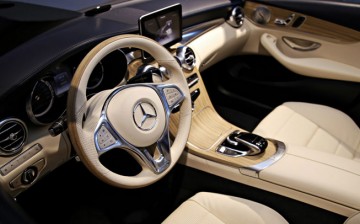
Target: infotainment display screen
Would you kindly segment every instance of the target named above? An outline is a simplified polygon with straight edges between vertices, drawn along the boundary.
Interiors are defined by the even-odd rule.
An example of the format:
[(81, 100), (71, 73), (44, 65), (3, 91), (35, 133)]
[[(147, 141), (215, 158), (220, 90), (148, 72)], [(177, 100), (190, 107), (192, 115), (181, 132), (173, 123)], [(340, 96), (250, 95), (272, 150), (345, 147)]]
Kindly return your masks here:
[(148, 37), (158, 42), (165, 47), (168, 47), (182, 40), (182, 9), (181, 4), (176, 4), (144, 15), (139, 18), (139, 30), (141, 35)]

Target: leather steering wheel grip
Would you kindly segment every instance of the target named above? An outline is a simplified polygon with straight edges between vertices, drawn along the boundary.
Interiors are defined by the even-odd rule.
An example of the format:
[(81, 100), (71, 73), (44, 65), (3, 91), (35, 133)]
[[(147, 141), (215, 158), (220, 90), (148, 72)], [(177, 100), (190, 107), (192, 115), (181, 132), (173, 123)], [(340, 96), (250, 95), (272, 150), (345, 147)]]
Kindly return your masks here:
[[(148, 38), (138, 35), (120, 35), (105, 40), (93, 48), (84, 58), (77, 69), (72, 80), (68, 96), (67, 108), (69, 133), (72, 143), (79, 157), (84, 164), (96, 177), (109, 184), (117, 187), (126, 188), (137, 188), (149, 185), (157, 181), (167, 174), (176, 163), (185, 147), (190, 130), (191, 120), (191, 102), (190, 95), (186, 80), (180, 67), (170, 52), (158, 43)], [(178, 128), (178, 132), (170, 150), (171, 159), (169, 167), (163, 173), (154, 173), (140, 161), (140, 158), (136, 158), (142, 167), (142, 171), (138, 174), (134, 176), (125, 176), (113, 172), (101, 164), (94, 140), (94, 134), (101, 114), (101, 110), (109, 94), (112, 90), (102, 91), (87, 101), (86, 94), (87, 83), (92, 72), (96, 65), (107, 55), (115, 50), (127, 47), (131, 47), (141, 49), (146, 51), (152, 55), (159, 65), (166, 67), (171, 75), (170, 79), (164, 83), (174, 84), (180, 88), (184, 95), (184, 99), (180, 108), (180, 123)]]

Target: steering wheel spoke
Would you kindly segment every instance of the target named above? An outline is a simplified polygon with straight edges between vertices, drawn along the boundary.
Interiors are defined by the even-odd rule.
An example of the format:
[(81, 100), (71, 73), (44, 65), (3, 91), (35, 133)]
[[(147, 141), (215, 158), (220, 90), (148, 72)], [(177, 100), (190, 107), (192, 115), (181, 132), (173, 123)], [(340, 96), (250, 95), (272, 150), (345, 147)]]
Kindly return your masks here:
[(179, 106), (179, 104), (183, 101), (185, 97), (183, 92), (182, 91), (177, 85), (173, 84), (165, 84), (161, 85), (155, 85), (156, 87), (159, 91), (159, 93), (164, 100), (165, 106), (168, 110), (170, 112), (175, 108)]
[(171, 162), (170, 148), (171, 148), (168, 129), (167, 131), (166, 129), (163, 135), (157, 142), (150, 146), (149, 147), (139, 148), (132, 146), (128, 146), (128, 149), (142, 160), (148, 169), (149, 168), (154, 174), (159, 174), (163, 172), (170, 166)]
[(118, 148), (123, 146), (124, 144), (123, 140), (120, 138), (118, 136), (114, 130), (109, 123), (104, 115), (102, 115), (98, 127), (96, 128), (94, 137), (96, 149), (98, 153), (99, 156), (108, 151), (114, 148)]
[[(168, 125), (171, 111), (174, 107), (174, 105), (178, 105), (184, 100), (184, 95), (177, 85), (169, 84), (132, 84), (128, 86), (121, 87), (113, 92), (105, 103), (105, 105), (101, 113), (101, 117), (96, 128), (94, 138), (97, 151), (100, 157), (104, 153), (114, 148), (125, 148), (131, 153), (140, 158), (139, 162), (143, 162), (152, 172), (156, 174), (164, 172), (169, 167), (171, 160), (169, 130)], [(159, 101), (158, 105), (162, 105), (160, 111), (158, 106), (154, 106), (146, 100), (136, 103), (133, 111), (133, 119), (138, 131), (139, 137), (156, 127), (159, 122), (158, 119), (162, 120), (163, 126), (161, 136), (155, 139), (147, 145), (140, 146), (138, 142), (128, 142), (126, 137), (113, 128), (113, 125), (117, 125), (111, 123), (108, 117), (108, 109), (111, 110), (110, 101), (117, 94), (121, 94), (129, 88), (135, 89), (140, 91), (144, 88), (154, 90)], [(122, 101), (128, 97), (121, 97), (122, 100), (116, 101), (117, 103), (123, 105)], [(120, 130), (124, 130), (126, 128), (117, 128)], [(161, 109), (165, 112), (160, 113)], [(124, 127), (129, 127), (125, 125)]]
[(150, 164), (148, 164), (155, 174), (156, 173), (161, 173), (167, 169), (170, 165), (171, 161), (170, 149), (171, 147), (170, 142), (168, 129), (166, 128), (161, 138), (156, 142), (154, 152), (152, 156), (149, 154), (152, 157), (149, 157)]

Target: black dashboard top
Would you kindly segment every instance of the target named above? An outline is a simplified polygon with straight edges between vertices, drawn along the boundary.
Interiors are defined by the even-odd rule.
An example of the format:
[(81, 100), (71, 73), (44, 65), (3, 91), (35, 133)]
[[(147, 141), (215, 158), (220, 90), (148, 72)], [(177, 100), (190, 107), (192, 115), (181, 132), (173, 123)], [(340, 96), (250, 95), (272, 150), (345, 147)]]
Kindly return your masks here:
[[(115, 35), (127, 33), (138, 33), (138, 18), (143, 15), (150, 12), (180, 2), (175, 0), (170, 0), (166, 1), (117, 1), (109, 10), (88, 16), (85, 12), (79, 12), (42, 6), (27, 5), (22, 3), (0, 7), (0, 20), (8, 23), (0, 25), (2, 31), (12, 32), (12, 35), (8, 34), (6, 40), (2, 40), (0, 49), (4, 49), (0, 58), (0, 65), (1, 69), (0, 78), (0, 100), (23, 85), (50, 64), (56, 61), (89, 47), (93, 46), (102, 40)], [(206, 0), (193, 0), (191, 1), (180, 1), (183, 9), (183, 28), (192, 25), (214, 18), (217, 18), (226, 16), (227, 8), (235, 3), (225, 0), (216, 1)], [(24, 12), (27, 6), (38, 11), (43, 11), (38, 15), (40, 21), (27, 21)], [(17, 40), (11, 37), (23, 35), (24, 26), (29, 33), (26, 39), (21, 40)], [(11, 29), (16, 26), (20, 29)], [(225, 10), (218, 10), (222, 8)]]

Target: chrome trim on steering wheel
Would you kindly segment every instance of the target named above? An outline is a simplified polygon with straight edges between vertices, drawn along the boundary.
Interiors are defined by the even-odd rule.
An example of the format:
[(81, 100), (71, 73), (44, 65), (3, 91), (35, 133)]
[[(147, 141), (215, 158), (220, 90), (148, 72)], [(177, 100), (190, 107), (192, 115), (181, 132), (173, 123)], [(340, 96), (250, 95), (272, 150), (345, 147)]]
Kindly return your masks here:
[[(171, 162), (170, 150), (169, 123), (170, 114), (174, 107), (183, 101), (185, 97), (180, 88), (172, 84), (130, 84), (115, 89), (106, 99), (102, 109), (100, 118), (94, 134), (95, 145), (99, 156), (108, 151), (115, 148), (121, 148), (133, 153), (139, 157), (153, 172), (157, 174), (161, 173), (167, 169)], [(150, 88), (156, 92), (163, 106), (165, 114), (165, 127), (159, 139), (151, 145), (156, 144), (156, 158), (151, 154), (149, 149), (150, 145), (146, 147), (137, 147), (126, 140), (112, 125), (107, 116), (107, 109), (112, 98), (123, 90), (135, 87), (145, 87)], [(133, 109), (133, 121), (138, 128), (143, 131), (148, 131), (155, 127), (158, 117), (157, 112), (152, 104), (141, 100)], [(135, 115), (136, 110), (142, 116), (136, 117)], [(149, 123), (145, 123), (148, 119)], [(154, 121), (150, 122), (152, 118)]]
[[(157, 121), (157, 114), (155, 109), (153, 105), (147, 102), (140, 102), (134, 107), (133, 112), (133, 118), (135, 123), (139, 129), (146, 131), (150, 130), (156, 125)], [(140, 117), (135, 115), (138, 114), (140, 113)], [(150, 122), (146, 122), (150, 120), (152, 121)]]

